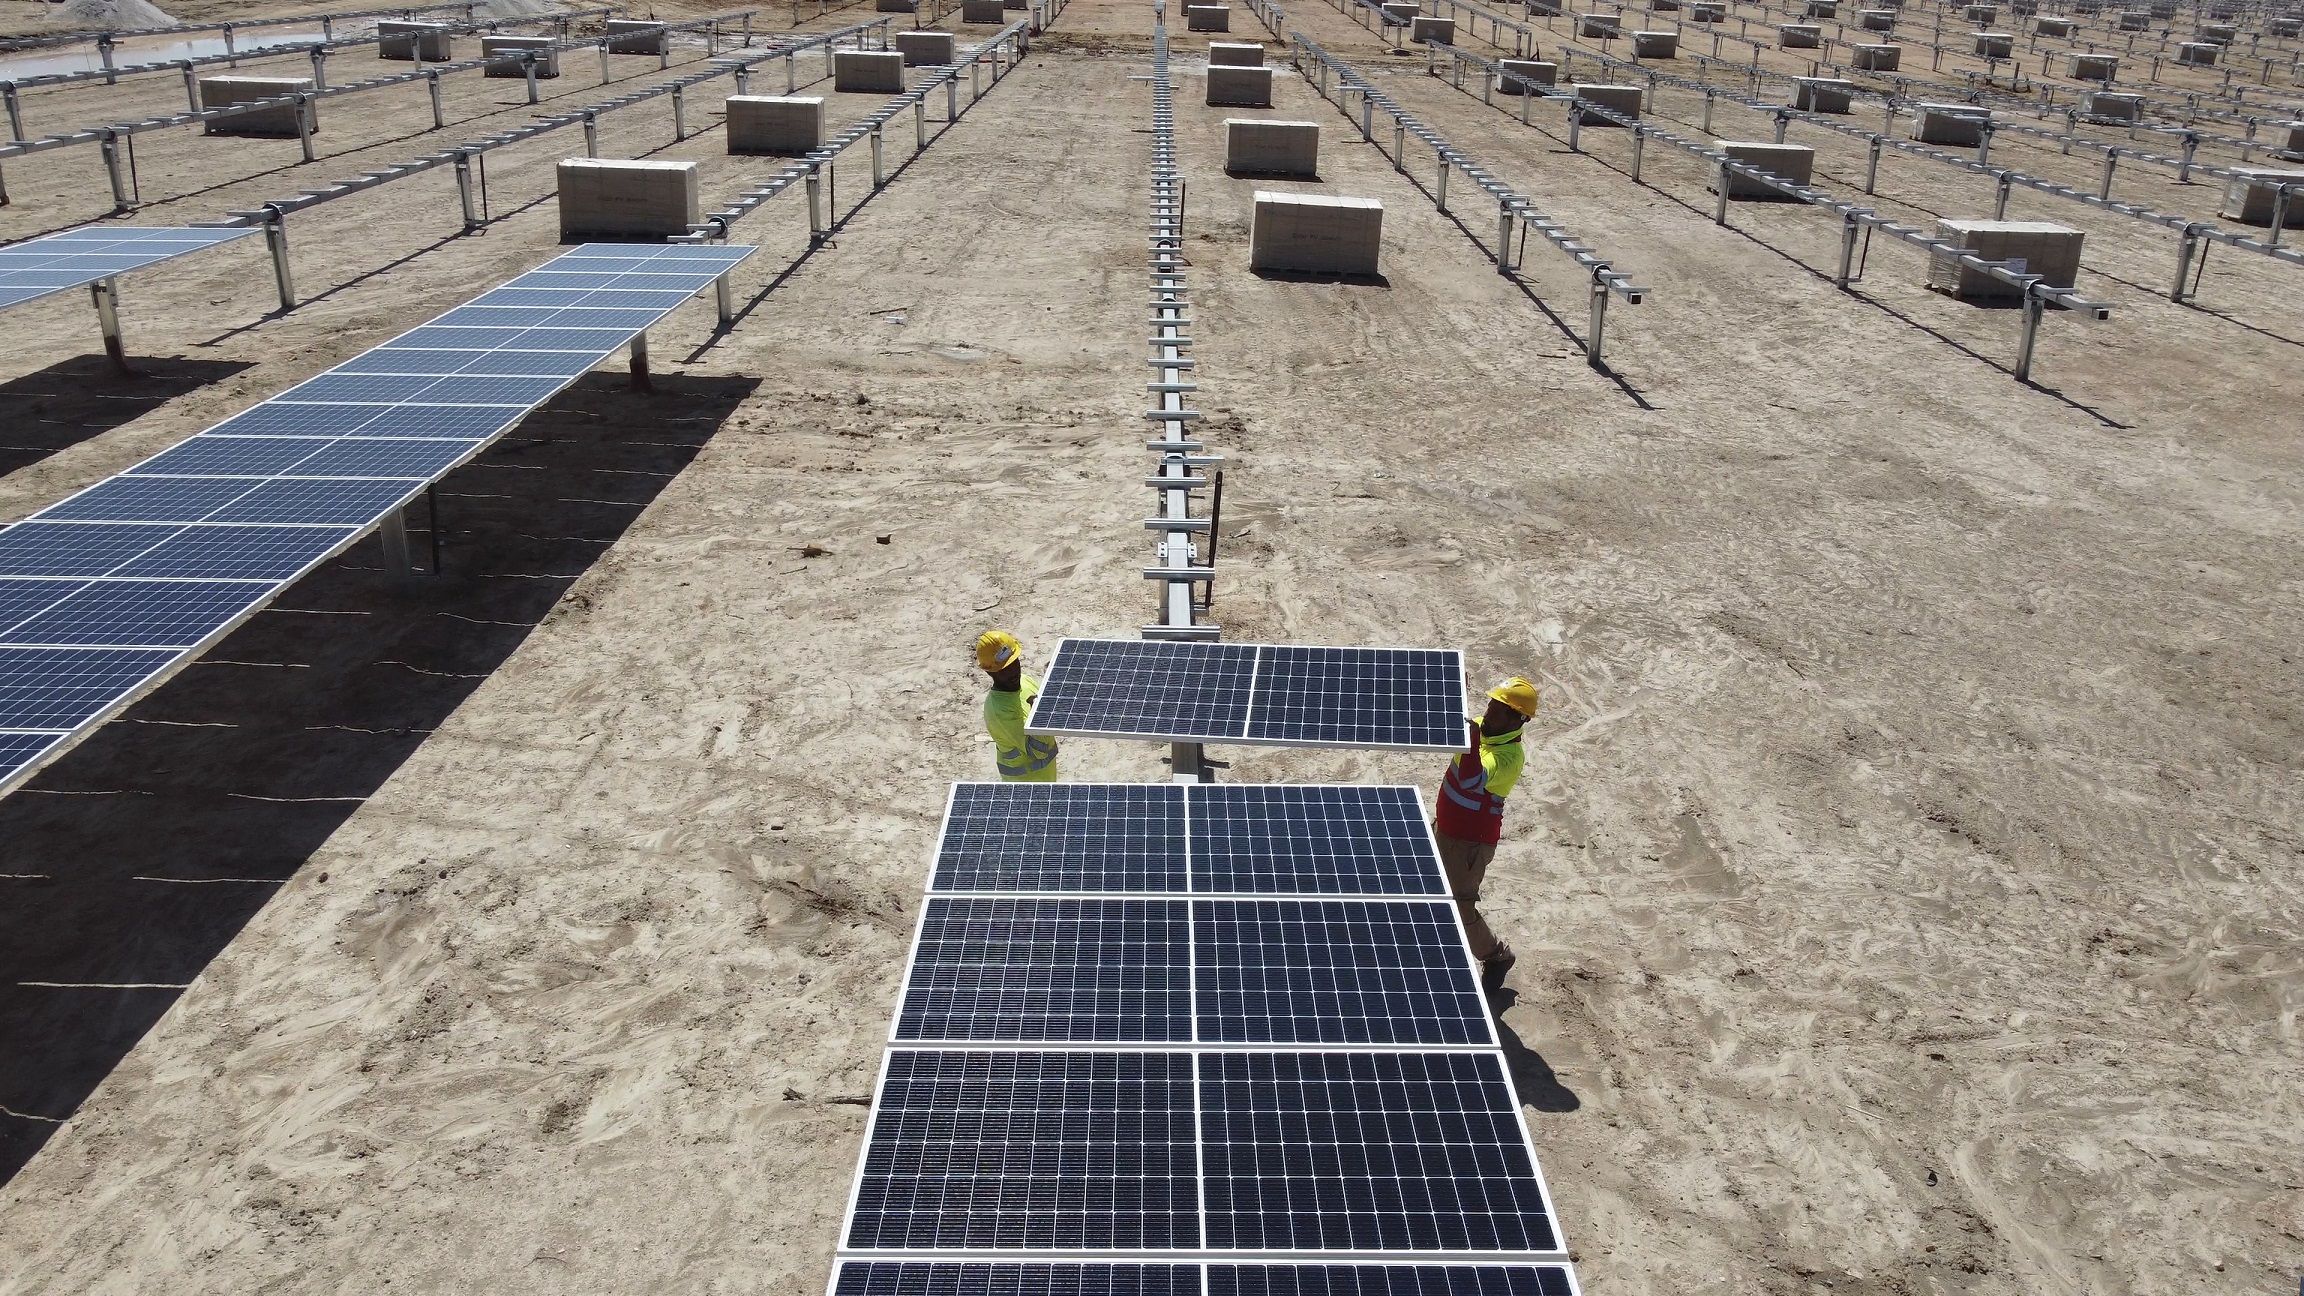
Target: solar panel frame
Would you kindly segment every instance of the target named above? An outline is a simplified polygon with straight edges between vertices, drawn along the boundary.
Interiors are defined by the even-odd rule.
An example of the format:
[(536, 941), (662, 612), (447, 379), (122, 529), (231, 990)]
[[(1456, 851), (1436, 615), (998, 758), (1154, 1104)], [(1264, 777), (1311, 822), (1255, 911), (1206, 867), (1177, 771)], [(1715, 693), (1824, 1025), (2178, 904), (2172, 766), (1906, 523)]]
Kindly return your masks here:
[(1581, 1296), (1570, 1265), (1451, 1260), (1400, 1262), (1313, 1260), (1266, 1260), (1254, 1262), (966, 1259), (926, 1255), (910, 1257), (837, 1260), (825, 1296)]
[[(180, 256), (254, 235), (261, 226), (213, 228), (177, 227), (120, 227), (116, 230), (85, 226), (0, 247), (0, 308), (10, 307), (175, 259)], [(131, 235), (128, 230), (151, 232)]]
[[(1463, 750), (1465, 681), (1461, 650), (1405, 647), (1227, 643), (1216, 641), (1068, 638), (1059, 639), (1042, 688), (1025, 722), (1026, 732), (1053, 736), (1256, 746), (1442, 752)], [(1260, 724), (1257, 716), (1273, 708), (1295, 711), (1303, 705), (1271, 686), (1266, 664), (1293, 663), (1308, 654), (1327, 655), (1371, 670), (1370, 662), (1405, 658), (1434, 668), (1430, 694), (1453, 696), (1445, 723), (1426, 714), (1432, 706), (1418, 707), (1415, 714), (1425, 722), (1421, 733), (1402, 739), (1311, 737), (1275, 731), (1271, 721)], [(1181, 664), (1198, 656), (1230, 666), (1242, 652), (1253, 654), (1243, 700), (1232, 695), (1242, 687), (1228, 678), (1213, 686), (1214, 699), (1177, 703), (1192, 714), (1164, 725), (1155, 718), (1162, 698), (1142, 693), (1145, 681), (1169, 695), (1197, 690), (1197, 685), (1181, 681)], [(1090, 721), (1117, 712), (1123, 718), (1103, 723)], [(1337, 697), (1359, 696), (1338, 690), (1325, 690)]]

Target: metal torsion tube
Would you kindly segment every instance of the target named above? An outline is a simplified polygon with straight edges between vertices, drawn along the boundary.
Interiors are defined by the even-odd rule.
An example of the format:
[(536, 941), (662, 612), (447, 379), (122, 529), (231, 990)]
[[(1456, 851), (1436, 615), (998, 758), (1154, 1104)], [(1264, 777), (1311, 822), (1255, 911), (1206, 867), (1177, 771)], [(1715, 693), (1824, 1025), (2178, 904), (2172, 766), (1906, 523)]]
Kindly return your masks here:
[(125, 371), (127, 366), (117, 306), (117, 276), (98, 280), (90, 284), (91, 295), (98, 317), (106, 354), (116, 368)]
[(297, 306), (289, 255), (289, 242), (285, 228), (284, 214), (276, 208), (270, 208), (264, 229), (267, 245), (272, 259), (277, 293), (282, 314), (291, 311)]

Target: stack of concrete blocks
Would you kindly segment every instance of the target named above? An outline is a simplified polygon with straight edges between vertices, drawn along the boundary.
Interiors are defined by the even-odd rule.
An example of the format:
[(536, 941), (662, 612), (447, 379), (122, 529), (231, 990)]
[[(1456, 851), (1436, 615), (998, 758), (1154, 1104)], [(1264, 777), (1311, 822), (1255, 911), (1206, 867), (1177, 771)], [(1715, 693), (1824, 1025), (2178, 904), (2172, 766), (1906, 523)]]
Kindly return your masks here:
[(2213, 67), (2216, 63), (2221, 46), (2205, 42), (2185, 42), (2177, 45), (2177, 61), (2181, 64), (2203, 67)]
[[(1644, 87), (1637, 85), (1605, 85), (1581, 84), (1576, 87), (1575, 98), (1578, 102), (1590, 104), (1627, 119), (1640, 119), (1643, 103)], [(1585, 115), (1584, 125), (1588, 127), (1615, 127), (1622, 123), (1595, 115)]]
[(2274, 129), (2282, 133), (2285, 141), (2277, 151), (2278, 155), (2286, 159), (2295, 160), (2304, 160), (2304, 121), (2292, 121), (2274, 124)]
[(664, 22), (645, 20), (607, 19), (604, 30), (608, 51), (613, 54), (663, 55), (669, 50), (669, 32)]
[(1561, 16), (1565, 13), (1564, 0), (1527, 0), (1528, 12), (1534, 16)]
[(1690, 21), (1702, 24), (1710, 24), (1722, 22), (1726, 17), (1726, 5), (1715, 0), (1695, 0), (1689, 5)]
[(2031, 17), (2037, 14), (2038, 10), (2037, 0), (2010, 0), (2008, 7), (2012, 13), (2024, 17)]
[(1267, 108), (1272, 105), (1273, 69), (1260, 66), (1225, 66), (1212, 64), (1207, 70), (1205, 104), (1214, 107), (1252, 107)]
[(2084, 117), (2093, 122), (2111, 124), (2134, 124), (2142, 120), (2143, 95), (2109, 92), (2095, 92), (2086, 96)]
[(1974, 52), (1977, 56), (1992, 59), (2007, 59), (2012, 55), (2014, 37), (2012, 33), (1980, 31), (1974, 34)]
[(1779, 46), (1785, 49), (1816, 49), (1822, 46), (1822, 26), (1815, 24), (1781, 24), (1779, 28)]
[(825, 140), (825, 99), (818, 97), (738, 95), (726, 99), (726, 126), (728, 150), (731, 154), (762, 155), (803, 155), (822, 147)]
[(488, 63), (483, 75), (493, 78), (523, 78), (527, 75), (526, 60), (518, 56), (534, 55), (536, 77), (544, 79), (556, 78), (560, 75), (559, 52), (553, 38), (489, 35), (481, 39), (481, 54), (484, 59), (504, 61)]
[(1401, 23), (1409, 22), (1422, 13), (1421, 5), (1410, 0), (1388, 0), (1379, 6), (1384, 15)]
[(1998, 9), (1991, 5), (1971, 4), (1964, 6), (1962, 12), (1965, 20), (1980, 27), (1989, 27), (1998, 17)]
[[(209, 109), (312, 92), (316, 83), (311, 79), (226, 75), (201, 77), (198, 81), (201, 108)], [(292, 102), (277, 107), (248, 112), (207, 122), (203, 127), (206, 134), (276, 137), (296, 137), (300, 135), (299, 110)], [(318, 100), (310, 100), (303, 111), (309, 113), (311, 130), (318, 131)]]
[(1992, 116), (1989, 110), (1975, 105), (1936, 103), (1915, 104), (1917, 115), (1911, 137), (1916, 141), (1929, 144), (1975, 147), (1982, 143)]
[(1650, 0), (1649, 7), (1651, 12), (1663, 13), (1680, 11), (1681, 6), (1678, 0)]
[(379, 58), (383, 60), (437, 62), (450, 61), (453, 56), (452, 31), (447, 24), (415, 21), (381, 20), (377, 24)]
[(883, 13), (917, 13), (918, 0), (875, 0), (875, 11)]
[(1228, 43), (1212, 42), (1208, 47), (1208, 61), (1213, 66), (1262, 67), (1267, 53), (1261, 43)]
[(2174, 0), (2152, 0), (2147, 9), (2156, 20), (2173, 20), (2176, 16), (2180, 5)]
[[(1753, 141), (1719, 141), (1716, 147), (1734, 161), (1800, 185), (1809, 185), (1813, 175), (1815, 150), (1807, 146)], [(1800, 201), (1758, 180), (1732, 171), (1728, 173), (1728, 196), (1732, 199)]]
[(1886, 33), (1893, 30), (1896, 18), (1895, 11), (1887, 9), (1867, 9), (1858, 11), (1859, 28), (1866, 31)]
[(1801, 77), (1796, 79), (1794, 106), (1797, 110), (1826, 114), (1849, 114), (1852, 110), (1852, 101), (1856, 88), (1851, 81), (1829, 78)]
[(1310, 122), (1234, 118), (1225, 120), (1227, 136), (1226, 171), (1239, 175), (1266, 175), (1318, 179), (1319, 124)]
[(2292, 229), (2304, 223), (2304, 170), (2280, 170), (2257, 168), (2233, 168), (2227, 187), (2222, 215), (2248, 225), (2267, 226), (2271, 223), (2280, 187), (2289, 188), (2284, 228)]
[(1851, 65), (1858, 70), (1881, 72), (1899, 70), (1901, 47), (1893, 44), (1860, 44), (1849, 46)]
[(999, 24), (1005, 21), (1003, 0), (961, 0), (961, 21), (965, 24)]
[(1802, 13), (1803, 18), (1814, 19), (1837, 19), (1837, 0), (1806, 0)]
[(2072, 18), (2058, 16), (2041, 16), (2036, 18), (2034, 26), (2035, 34), (2054, 37), (2070, 37), (2077, 26)]
[(1412, 19), (1410, 34), (1412, 41), (1439, 44), (1452, 44), (1455, 25), (1454, 19), (1426, 16), (1420, 16)]
[(2213, 23), (2201, 25), (2198, 35), (2201, 42), (2222, 45), (2230, 45), (2237, 37), (2237, 27), (2230, 24)]
[(2129, 32), (2147, 31), (2152, 21), (2149, 11), (2137, 11), (2122, 11), (2118, 18), (2118, 30)]
[(1602, 13), (1586, 13), (1578, 16), (1578, 34), (1581, 39), (1611, 39), (1620, 33), (1620, 14)]
[(1383, 206), (1375, 199), (1313, 194), (1256, 191), (1251, 232), (1251, 266), (1253, 270), (1348, 276), (1373, 276), (1379, 273)]
[(1543, 86), (1556, 85), (1558, 64), (1544, 61), (1520, 59), (1501, 59), (1498, 64), (1500, 72), (1512, 75), (1497, 77), (1496, 93), (1508, 95), (1520, 95), (1539, 92), (1530, 90), (1523, 81), (1510, 78), (1515, 77)]
[(834, 53), (834, 88), (836, 92), (895, 93), (905, 90), (905, 55), (899, 51), (844, 50)]
[(699, 166), (694, 160), (634, 160), (567, 158), (559, 162), (558, 179), (561, 242), (566, 243), (592, 239), (659, 240), (682, 234), (701, 221)]
[(2294, 38), (2304, 34), (2304, 17), (2278, 17), (2267, 20), (2268, 33), (2275, 38)]
[[(2022, 263), (2018, 273), (2038, 275), (2051, 286), (2070, 288), (2076, 284), (2084, 237), (2081, 231), (2045, 222), (1946, 219), (1939, 222), (1938, 238), (1986, 260)], [(1932, 255), (1929, 285), (1963, 300), (1981, 302), (2022, 300), (2019, 290), (1942, 252)]]
[(1669, 30), (1635, 31), (1632, 35), (1632, 50), (1634, 58), (1674, 59), (1677, 55), (1678, 32)]
[(906, 66), (941, 66), (955, 63), (957, 54), (956, 39), (954, 33), (930, 29), (898, 32), (894, 38), (894, 43)]
[(1229, 32), (1230, 6), (1221, 4), (1205, 4), (1201, 5), (1188, 5), (1185, 10), (1188, 30), (1199, 32)]
[(2088, 80), (2110, 83), (2116, 78), (2119, 62), (2118, 56), (2107, 54), (2075, 54), (2067, 56), (2067, 77), (2077, 80)]

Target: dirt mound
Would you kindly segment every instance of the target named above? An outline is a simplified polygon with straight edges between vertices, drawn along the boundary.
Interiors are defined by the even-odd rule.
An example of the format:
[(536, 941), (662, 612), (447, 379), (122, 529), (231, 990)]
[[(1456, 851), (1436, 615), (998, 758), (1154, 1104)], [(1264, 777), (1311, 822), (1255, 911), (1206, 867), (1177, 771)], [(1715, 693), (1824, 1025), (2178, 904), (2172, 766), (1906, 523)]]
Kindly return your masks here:
[(149, 0), (69, 0), (51, 13), (50, 18), (61, 25), (77, 29), (134, 29), (174, 25), (177, 20)]

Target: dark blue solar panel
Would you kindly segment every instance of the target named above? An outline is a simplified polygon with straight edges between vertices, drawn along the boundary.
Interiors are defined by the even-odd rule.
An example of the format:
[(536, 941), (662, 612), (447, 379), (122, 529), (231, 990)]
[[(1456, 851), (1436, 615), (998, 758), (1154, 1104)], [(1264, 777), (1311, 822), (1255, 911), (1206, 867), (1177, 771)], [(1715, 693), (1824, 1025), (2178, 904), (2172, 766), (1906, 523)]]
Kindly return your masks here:
[[(338, 403), (369, 402), (389, 404), (412, 400), (439, 381), (437, 375), (371, 374), (354, 374), (329, 371), (274, 398), (274, 403)], [(434, 403), (477, 403), (443, 400)]]
[(474, 452), (473, 442), (456, 440), (390, 439), (349, 438), (335, 442), (295, 468), (298, 476), (433, 478)]
[(0, 578), (0, 633), (27, 620), (85, 586), (84, 582), (69, 580), (41, 580)]
[(1183, 900), (952, 898), (929, 899), (897, 1025), (897, 1038), (904, 1040), (1114, 1043), (1182, 1042), (1191, 1039), (1191, 933)]
[(1208, 1296), (1573, 1296), (1577, 1289), (1565, 1265), (1433, 1264), (1265, 1264), (1210, 1266), (1208, 1273)]
[(876, 1102), (846, 1246), (865, 1249), (1018, 1248), (1130, 1250), (1193, 1247), (1199, 1243), (1192, 1057), (1180, 1053), (897, 1051), (888, 1054), (886, 1078)]
[(126, 233), (130, 227), (100, 227), (59, 232), (0, 249), (0, 305), (9, 305), (161, 262), (185, 253), (255, 233), (255, 228), (146, 230)]
[(259, 484), (249, 479), (185, 478), (125, 476), (109, 479), (40, 513), (41, 520), (199, 521)]
[(531, 351), (578, 351), (591, 353), (596, 356), (614, 349), (630, 336), (629, 330), (605, 330), (594, 328), (529, 328), (508, 336), (503, 345)]
[(842, 1261), (835, 1282), (833, 1296), (1202, 1296), (1198, 1267), (1183, 1265), (1068, 1263), (1001, 1263), (905, 1260), (901, 1261)]
[(397, 480), (305, 479), (281, 479), (267, 482), (212, 515), (213, 521), (285, 524), (363, 525), (374, 521), (391, 506), (413, 494), (417, 487), (413, 482)]
[(65, 738), (64, 734), (12, 734), (0, 733), (0, 780), (4, 780), (20, 772)]
[(1318, 647), (1264, 646), (1258, 657), (1254, 702), (1247, 731), (1247, 740), (1345, 747), (1397, 746), (1431, 749), (1461, 747), (1466, 740), (1465, 695), (1460, 656), (1456, 651)]
[(70, 730), (85, 722), (165, 668), (179, 654), (170, 649), (0, 648), (0, 728)]
[(646, 328), (662, 316), (666, 307), (650, 308), (615, 308), (590, 306), (557, 310), (530, 322), (541, 328), (601, 329), (624, 330), (629, 334)]
[(1499, 1055), (1493, 1052), (1399, 1053), (1205, 1053), (1199, 1058), (1208, 1246), (1253, 1251), (1349, 1250), (1367, 1252), (1458, 1251), (1555, 1252), (1557, 1242)]
[(259, 477), (284, 472), (331, 441), (325, 437), (268, 436), (262, 437), (207, 435), (194, 436), (169, 450), (128, 470), (131, 475), (169, 475)]
[(105, 580), (94, 582), (6, 633), (10, 641), (26, 644), (79, 644), (151, 647), (182, 647), (194, 645), (247, 610), (268, 588), (212, 581)]
[(1259, 785), (1195, 785), (1189, 788), (1193, 890), (1237, 894), (1444, 895), (1446, 886), (1418, 790), (1402, 787)]
[(956, 786), (933, 873), (932, 889), (950, 892), (1180, 892), (1186, 889), (1184, 802), (1181, 788), (1173, 785), (973, 783)]
[(1199, 1040), (1217, 1043), (1328, 1045), (1390, 1044), (1481, 1045), (1493, 1043), (1488, 1014), (1450, 901), (1201, 900), (1193, 902), (1195, 982)]
[(235, 416), (204, 433), (202, 437), (229, 436), (277, 436), (332, 437), (353, 432), (385, 413), (391, 407), (378, 404), (321, 405), (317, 404), (283, 404), (267, 402)]
[(493, 406), (451, 406), (418, 404), (397, 407), (382, 414), (358, 431), (361, 437), (421, 438), (478, 441), (494, 435), (524, 415), (526, 411)]
[(433, 404), (514, 406), (527, 407), (548, 399), (567, 383), (564, 377), (460, 376), (439, 379), (421, 393), (421, 401)]
[(187, 528), (119, 569), (118, 576), (285, 581), (353, 536), (354, 527), (222, 525), (204, 525)]
[(1246, 724), (1256, 657), (1255, 645), (1198, 642), (1068, 639), (1061, 641), (1027, 727), (1036, 732), (1085, 733), (1158, 739), (1199, 737), (1237, 739)]
[(341, 372), (360, 373), (407, 372), (449, 372), (464, 375), (495, 375), (573, 377), (590, 369), (600, 358), (595, 353), (558, 350), (534, 350), (482, 349), (454, 352), (388, 346), (367, 353), (340, 367)]
[(174, 534), (178, 528), (167, 524), (52, 523), (24, 522), (0, 532), (0, 571), (23, 576), (95, 576), (110, 573), (116, 566)]

